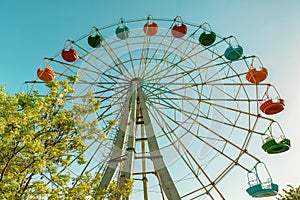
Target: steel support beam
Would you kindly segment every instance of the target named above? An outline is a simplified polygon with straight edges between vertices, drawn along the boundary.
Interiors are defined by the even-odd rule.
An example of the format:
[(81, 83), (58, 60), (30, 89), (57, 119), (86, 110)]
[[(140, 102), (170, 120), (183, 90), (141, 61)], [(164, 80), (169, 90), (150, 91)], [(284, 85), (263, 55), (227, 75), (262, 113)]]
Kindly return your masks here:
[(181, 199), (176, 187), (166, 166), (165, 165), (162, 155), (161, 155), (154, 131), (147, 108), (145, 102), (146, 98), (144, 94), (142, 92), (140, 88), (138, 88), (138, 96), (140, 103), (141, 108), (142, 116), (144, 120), (145, 131), (148, 139), (148, 143), (151, 157), (153, 162), (154, 168), (160, 179), (162, 186), (164, 192), (168, 199), (169, 200), (179, 200)]

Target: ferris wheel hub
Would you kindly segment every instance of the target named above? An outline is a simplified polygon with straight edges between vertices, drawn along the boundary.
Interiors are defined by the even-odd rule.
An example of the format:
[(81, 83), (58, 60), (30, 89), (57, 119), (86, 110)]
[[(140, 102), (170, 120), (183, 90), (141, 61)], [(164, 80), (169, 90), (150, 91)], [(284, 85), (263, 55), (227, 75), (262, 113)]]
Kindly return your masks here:
[(142, 79), (138, 77), (134, 78), (130, 81), (133, 82), (138, 82)]
[(140, 87), (140, 84), (142, 80), (140, 79), (142, 78), (137, 77), (132, 79), (131, 78), (130, 85), (132, 87), (136, 87), (136, 88)]

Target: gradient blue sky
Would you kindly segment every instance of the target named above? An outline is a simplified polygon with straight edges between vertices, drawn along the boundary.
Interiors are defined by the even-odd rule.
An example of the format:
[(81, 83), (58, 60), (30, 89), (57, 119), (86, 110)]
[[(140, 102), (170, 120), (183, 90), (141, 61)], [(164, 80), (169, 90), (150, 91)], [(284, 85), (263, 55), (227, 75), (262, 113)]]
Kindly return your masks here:
[[(286, 135), (292, 140), (292, 148), (289, 152), (279, 155), (268, 156), (259, 150), (258, 155), (268, 166), (274, 180), (282, 188), (289, 184), (300, 185), (300, 165), (299, 114), (300, 84), (299, 80), (300, 68), (300, 0), (248, 0), (152, 0), (112, 0), (108, 1), (94, 0), (53, 0), (49, 1), (37, 0), (0, 0), (0, 85), (6, 84), (8, 92), (14, 93), (27, 88), (21, 86), (25, 80), (36, 79), (36, 71), (43, 57), (50, 57), (58, 53), (62, 48), (66, 39), (71, 38), (76, 38), (90, 31), (92, 26), (102, 26), (117, 22), (120, 18), (131, 19), (145, 17), (150, 13), (154, 16), (160, 18), (173, 18), (179, 14), (186, 21), (201, 24), (206, 21), (212, 26), (214, 31), (223, 36), (235, 35), (248, 55), (254, 54), (260, 57), (269, 70), (268, 82), (275, 84), (281, 95), (286, 101), (286, 111), (274, 117), (281, 123)], [(247, 187), (246, 179), (241, 177), (240, 171), (234, 169), (221, 183), (225, 195), (230, 200), (244, 200), (251, 199), (245, 191)], [(260, 140), (256, 147), (260, 148)]]

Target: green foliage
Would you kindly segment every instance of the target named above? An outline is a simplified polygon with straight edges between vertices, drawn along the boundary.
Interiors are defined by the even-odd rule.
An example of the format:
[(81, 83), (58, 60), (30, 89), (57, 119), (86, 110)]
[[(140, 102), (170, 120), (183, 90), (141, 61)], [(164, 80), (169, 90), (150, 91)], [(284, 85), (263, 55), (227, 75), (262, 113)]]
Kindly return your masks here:
[(123, 189), (119, 189), (116, 182), (111, 183), (107, 189), (99, 189), (95, 191), (95, 196), (97, 196), (97, 198), (101, 198), (99, 199), (106, 197), (106, 199), (111, 200), (120, 199), (120, 197), (128, 197), (131, 193), (132, 192), (133, 180), (127, 180), (124, 185)]
[(277, 197), (277, 200), (300, 200), (300, 186), (296, 187), (296, 188), (290, 185), (288, 185), (289, 189), (290, 190), (287, 190), (283, 189), (284, 194), (279, 194), (279, 197)]
[[(120, 195), (129, 196), (132, 186), (132, 181), (128, 181), (123, 189), (118, 189), (115, 183), (111, 184), (108, 189), (104, 190), (98, 188), (102, 177), (98, 174), (93, 176), (88, 172), (79, 176), (74, 179), (67, 170), (60, 170), (67, 168), (75, 161), (80, 165), (85, 164), (84, 153), (86, 148), (84, 139), (105, 140), (105, 136), (101, 130), (98, 129), (98, 120), (90, 121), (85, 120), (86, 116), (93, 113), (99, 109), (100, 101), (94, 99), (92, 93), (87, 96), (82, 105), (67, 105), (67, 99), (72, 95), (73, 91), (67, 82), (60, 82), (54, 81), (47, 84), (49, 91), (46, 96), (42, 96), (35, 92), (31, 94), (19, 93), (15, 95), (10, 95), (4, 92), (4, 87), (0, 88), (0, 199), (41, 199), (45, 198), (50, 199), (99, 199), (103, 197), (110, 199), (117, 199)], [(112, 121), (108, 125), (115, 125)], [(107, 130), (112, 127), (106, 127)]]

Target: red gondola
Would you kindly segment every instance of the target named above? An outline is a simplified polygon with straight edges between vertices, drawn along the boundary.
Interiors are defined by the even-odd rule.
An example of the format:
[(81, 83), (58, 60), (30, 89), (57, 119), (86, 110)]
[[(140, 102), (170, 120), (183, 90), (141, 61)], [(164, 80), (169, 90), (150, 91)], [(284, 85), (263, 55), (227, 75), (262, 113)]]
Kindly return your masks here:
[(76, 50), (74, 48), (73, 50), (72, 44), (70, 41), (70, 47), (67, 51), (66, 47), (66, 43), (65, 46), (61, 53), (63, 59), (68, 62), (73, 62), (77, 60), (78, 58), (78, 54)]
[(176, 38), (180, 38), (186, 35), (187, 31), (187, 27), (183, 22), (180, 16), (178, 16), (174, 19), (175, 23), (175, 24), (172, 29), (172, 35)]
[(271, 85), (269, 85), (263, 97), (263, 100), (260, 106), (260, 110), (264, 113), (268, 115), (271, 115), (276, 114), (284, 110), (285, 104), (284, 100), (281, 98), (280, 97), (277, 91), (273, 85), (272, 88), (274, 88), (275, 92), (277, 95), (274, 100), (269, 94), (269, 89)]

